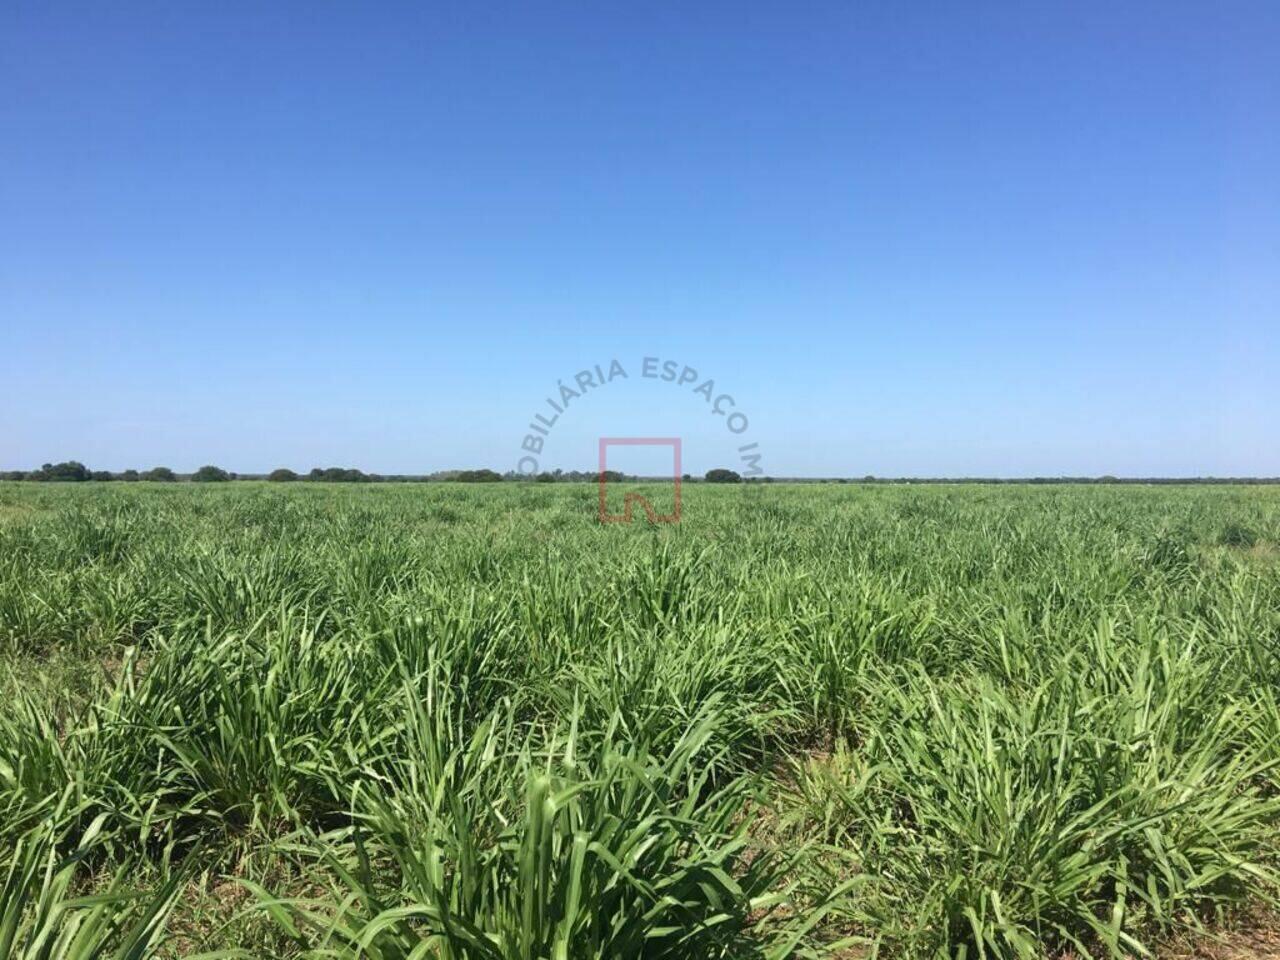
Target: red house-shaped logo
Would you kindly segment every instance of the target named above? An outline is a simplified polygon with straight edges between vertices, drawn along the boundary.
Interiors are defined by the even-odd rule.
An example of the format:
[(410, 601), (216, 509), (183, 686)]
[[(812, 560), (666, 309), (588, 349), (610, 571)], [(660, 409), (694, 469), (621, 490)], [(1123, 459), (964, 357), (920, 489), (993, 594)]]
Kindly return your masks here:
[[(599, 518), (601, 523), (631, 523), (633, 504), (639, 503), (650, 523), (678, 523), (681, 515), (681, 438), (623, 437), (603, 438), (599, 440)], [(607, 504), (607, 483), (608, 451), (610, 446), (669, 446), (672, 451), (672, 471), (674, 495), (673, 512), (659, 515), (645, 497), (633, 492), (625, 492), (623, 500), (623, 512), (619, 514), (610, 513)]]

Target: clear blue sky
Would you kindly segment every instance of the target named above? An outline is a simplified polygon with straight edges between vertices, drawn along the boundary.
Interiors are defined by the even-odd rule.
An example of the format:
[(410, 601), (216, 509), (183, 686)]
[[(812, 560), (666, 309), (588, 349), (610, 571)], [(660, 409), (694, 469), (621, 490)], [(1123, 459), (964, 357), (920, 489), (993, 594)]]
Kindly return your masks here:
[(1280, 474), (1280, 3), (676, 3), (642, 4), (72, 3), (17, 0), (0, 8), (0, 468), (77, 458), (98, 469), (213, 463), (244, 471), (340, 464), (389, 473), (516, 463), (528, 420), (577, 372), (617, 358), (629, 374), (574, 401), (547, 438), (543, 466), (591, 467), (599, 435), (682, 435), (690, 469), (733, 463), (735, 442), (700, 394), (640, 375), (644, 355), (689, 365), (735, 397), (768, 473), (785, 475)]

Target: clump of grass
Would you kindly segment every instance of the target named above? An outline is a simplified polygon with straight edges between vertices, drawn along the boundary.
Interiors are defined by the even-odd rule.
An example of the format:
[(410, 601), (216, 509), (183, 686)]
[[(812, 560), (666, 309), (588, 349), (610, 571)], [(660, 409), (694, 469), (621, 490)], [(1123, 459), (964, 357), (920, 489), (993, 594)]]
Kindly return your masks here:
[(1266, 783), (1275, 744), (1252, 736), (1250, 707), (1242, 703), (1205, 709), (1219, 679), (1186, 651), (1161, 646), (1155, 659), (1111, 657), (1115, 680), (1101, 678), (1071, 655), (1063, 657), (1057, 670), (1034, 685), (1015, 690), (982, 676), (939, 680), (917, 670), (886, 672), (868, 679), (862, 741), (855, 755), (839, 751), (834, 763), (798, 765), (793, 813), (869, 877), (846, 915), (904, 955), (970, 954), (1027, 958), (1072, 949), (1086, 955), (1148, 953), (1150, 940), (1247, 896), (1250, 888), (1274, 888), (1275, 825), (1280, 806)]
[[(742, 777), (712, 788), (704, 755), (720, 717), (710, 709), (698, 716), (666, 756), (653, 756), (640, 744), (616, 741), (616, 725), (583, 754), (575, 715), (565, 733), (553, 733), (541, 747), (504, 755), (512, 724), (497, 714), (444, 751), (437, 736), (395, 758), (391, 783), (355, 798), (356, 824), (299, 848), (318, 856), (335, 880), (331, 896), (323, 899), (282, 901), (258, 887), (263, 903), (309, 955), (399, 957), (425, 951), (442, 958), (533, 957), (721, 957), (755, 955), (764, 943), (777, 956), (785, 955), (804, 932), (803, 921), (776, 919), (774, 910), (783, 900), (781, 859), (751, 846), (742, 812), (753, 787)], [(411, 700), (405, 703), (414, 726), (440, 727)]]
[(1224, 525), (1219, 534), (1217, 541), (1219, 545), (1240, 548), (1248, 548), (1254, 546), (1258, 539), (1254, 530), (1243, 524), (1236, 522), (1231, 522)]
[(128, 886), (128, 865), (121, 866), (114, 874), (97, 880), (97, 892), (85, 892), (90, 880), (86, 867), (102, 824), (101, 818), (88, 826), (69, 855), (60, 853), (56, 829), (50, 824), (39, 826), (19, 837), (7, 854), (0, 893), (0, 957), (15, 960), (123, 960), (151, 955), (163, 943), (165, 922), (174, 906), (180, 884), (176, 876), (154, 893), (132, 891)]

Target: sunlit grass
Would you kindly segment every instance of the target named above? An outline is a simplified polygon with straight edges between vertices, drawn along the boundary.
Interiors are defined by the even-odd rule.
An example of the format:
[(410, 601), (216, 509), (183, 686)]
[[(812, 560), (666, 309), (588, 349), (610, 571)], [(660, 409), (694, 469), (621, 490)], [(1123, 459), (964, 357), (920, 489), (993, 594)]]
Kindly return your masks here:
[[(220, 949), (258, 955), (478, 958), (787, 957), (854, 948), (894, 956), (1132, 956), (1274, 890), (1280, 763), (1280, 492), (1269, 488), (767, 486), (687, 489), (681, 525), (599, 525), (591, 485), (246, 485), (0, 485), (0, 874), (44, 879), (12, 881), (2, 911), (21, 934), (0, 956), (39, 957), (29, 936), (50, 916), (96, 931), (76, 957), (133, 944), (137, 956)], [(143, 886), (141, 898), (82, 901)]]

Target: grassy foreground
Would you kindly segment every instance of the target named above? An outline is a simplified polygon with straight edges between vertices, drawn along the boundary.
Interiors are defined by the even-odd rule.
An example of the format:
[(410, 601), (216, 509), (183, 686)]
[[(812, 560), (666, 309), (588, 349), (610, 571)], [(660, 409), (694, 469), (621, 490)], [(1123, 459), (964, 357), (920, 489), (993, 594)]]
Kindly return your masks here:
[(0, 484), (0, 958), (191, 955), (560, 960), (595, 958), (1010, 957), (1156, 955), (1167, 938), (1275, 893), (1280, 816), (1280, 489), (1269, 487), (691, 487), (679, 526), (599, 525), (593, 486)]

